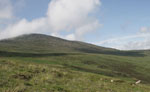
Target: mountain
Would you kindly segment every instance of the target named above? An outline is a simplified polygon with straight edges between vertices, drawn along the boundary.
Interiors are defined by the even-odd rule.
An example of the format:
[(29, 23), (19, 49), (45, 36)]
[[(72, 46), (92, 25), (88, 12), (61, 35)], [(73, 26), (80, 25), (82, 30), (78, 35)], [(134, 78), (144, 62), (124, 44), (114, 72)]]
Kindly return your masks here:
[(21, 52), (42, 53), (56, 53), (73, 52), (78, 52), (95, 53), (100, 53), (102, 51), (112, 51), (115, 49), (106, 48), (90, 44), (82, 42), (76, 41), (72, 41), (66, 40), (59, 38), (51, 36), (40, 34), (27, 34), (29, 35), (24, 35), (10, 39), (1, 40), (0, 43), (0, 50), (2, 51), (6, 51)]
[(20, 53), (35, 53), (39, 54), (58, 53), (87, 53), (104, 54), (112, 55), (127, 56), (143, 56), (144, 54), (139, 51), (122, 51), (110, 48), (107, 48), (83, 42), (77, 41), (71, 41), (63, 39), (56, 37), (51, 36), (42, 34), (25, 34), (27, 35), (22, 35), (14, 38), (1, 40), (0, 43), (0, 54), (2, 55), (3, 52), (9, 52), (9, 53), (9, 54), (13, 54), (15, 53), (11, 53), (10, 52), (17, 52), (15, 54)]

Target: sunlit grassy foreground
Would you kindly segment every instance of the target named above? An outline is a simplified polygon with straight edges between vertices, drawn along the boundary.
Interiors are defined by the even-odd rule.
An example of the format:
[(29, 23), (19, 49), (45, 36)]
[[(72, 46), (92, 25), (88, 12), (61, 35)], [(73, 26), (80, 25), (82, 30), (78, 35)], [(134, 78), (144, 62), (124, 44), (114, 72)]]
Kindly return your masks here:
[[(60, 65), (39, 64), (35, 63), (23, 62), (14, 61), (3, 59), (4, 60), (0, 60), (0, 92), (150, 92), (150, 86), (148, 85), (143, 84), (133, 85), (134, 81), (132, 80), (123, 80), (116, 78), (108, 77), (97, 74), (90, 73), (77, 71), (71, 70), (70, 69)], [(113, 79), (113, 83), (112, 81)]]

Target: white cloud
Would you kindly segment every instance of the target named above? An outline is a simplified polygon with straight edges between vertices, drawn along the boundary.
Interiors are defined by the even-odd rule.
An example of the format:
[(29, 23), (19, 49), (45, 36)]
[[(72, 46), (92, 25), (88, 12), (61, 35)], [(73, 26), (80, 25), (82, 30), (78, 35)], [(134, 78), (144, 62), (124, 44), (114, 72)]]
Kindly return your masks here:
[(47, 12), (48, 17), (51, 27), (54, 31), (66, 30), (66, 29), (70, 30), (71, 29), (75, 29), (82, 26), (83, 25), (91, 20), (91, 17), (88, 15), (93, 12), (94, 9), (99, 5), (100, 5), (100, 4), (99, 0), (52, 0), (50, 4), (49, 5), (48, 14)]
[(123, 37), (113, 38), (99, 42), (95, 43), (95, 44), (108, 47), (114, 48), (122, 50), (137, 50), (146, 49), (150, 49), (150, 27), (141, 27), (139, 32), (137, 34), (133, 35), (125, 36)]
[[(99, 23), (98, 19), (97, 19), (93, 16), (92, 15), (99, 7), (101, 5), (100, 0), (51, 0), (50, 4), (49, 2), (49, 7), (47, 12), (47, 16), (42, 18), (36, 19), (31, 20), (33, 21), (28, 21), (27, 19), (23, 19), (14, 24), (9, 25), (9, 26), (2, 31), (0, 31), (0, 39), (6, 38), (8, 37), (12, 37), (27, 33), (40, 32), (47, 31), (53, 35), (66, 38), (71, 40), (75, 40), (76, 39), (81, 40), (78, 38), (82, 38), (83, 35), (89, 32), (96, 30), (100, 27), (101, 24)], [(71, 35), (61, 36), (59, 33), (63, 31), (72, 31)]]
[(76, 40), (76, 38), (74, 34), (70, 34), (65, 37), (65, 38), (69, 40)]
[(129, 42), (121, 47), (120, 48), (120, 49), (129, 50), (139, 50), (150, 49), (150, 40), (145, 40), (141, 41), (135, 41)]
[(77, 40), (83, 39), (82, 38), (83, 35), (92, 31), (92, 32), (97, 29), (101, 27), (103, 25), (99, 24), (99, 22), (98, 21), (94, 21), (89, 23), (88, 23), (82, 26), (77, 29), (76, 30), (75, 35)]
[(100, 25), (97, 19), (96, 20), (93, 16), (89, 16), (90, 13), (93, 13), (96, 8), (101, 4), (99, 0), (52, 0), (50, 4), (49, 5), (48, 14), (47, 12), (48, 18), (50, 23), (49, 24), (51, 27), (53, 31), (58, 32), (64, 30), (71, 30), (75, 31), (74, 33), (70, 34), (65, 37), (66, 38), (70, 40), (81, 40), (82, 36), (87, 33), (91, 31), (93, 31), (97, 29)]
[(67, 35), (65, 38), (69, 40), (82, 40), (84, 36), (85, 35), (90, 32), (96, 31), (98, 29), (103, 25), (98, 23), (100, 22), (96, 21), (92, 21), (94, 22), (86, 23), (84, 23), (86, 24), (80, 27), (75, 30), (75, 33)]
[(16, 23), (8, 26), (5, 30), (0, 33), (0, 38), (3, 39), (9, 37), (14, 37), (22, 34), (26, 34), (34, 32), (41, 32), (41, 31), (46, 29), (46, 23), (45, 18), (39, 18), (41, 19), (37, 19), (30, 22), (25, 19), (23, 19)]

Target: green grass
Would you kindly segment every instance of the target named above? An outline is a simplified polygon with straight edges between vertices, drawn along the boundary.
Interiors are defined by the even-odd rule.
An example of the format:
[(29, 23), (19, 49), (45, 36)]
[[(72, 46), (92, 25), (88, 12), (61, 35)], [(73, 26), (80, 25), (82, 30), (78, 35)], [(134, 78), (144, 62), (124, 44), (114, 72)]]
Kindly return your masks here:
[[(45, 56), (41, 56), (36, 57), (28, 56), (2, 56), (0, 58), (0, 66), (1, 64), (0, 71), (0, 84), (0, 89), (1, 87), (0, 92), (32, 92), (36, 91), (43, 92), (129, 92), (150, 92), (150, 79), (149, 81), (150, 76), (149, 72), (150, 66), (150, 62), (149, 64), (150, 56), (140, 57), (119, 56), (115, 55), (96, 54), (80, 53), (66, 53), (56, 54), (55, 52), (55, 55)], [(137, 81), (138, 80), (142, 80), (141, 84), (133, 86), (131, 85)], [(111, 80), (115, 80), (116, 82), (111, 83)]]
[[(85, 72), (72, 70), (70, 68), (59, 65), (43, 64), (16, 61), (12, 60), (13, 61), (5, 60), (4, 58), (0, 60), (0, 92), (149, 92), (150, 90), (150, 86), (147, 84), (131, 85), (136, 81), (132, 80), (127, 80), (118, 78), (103, 76), (103, 75)], [(111, 80), (114, 80), (114, 82), (111, 82)]]
[(135, 78), (138, 80), (142, 80), (144, 84), (145, 83), (150, 83), (150, 79), (149, 81), (150, 76), (149, 71), (150, 69), (149, 56), (141, 57), (136, 57), (122, 56), (112, 55), (98, 54), (94, 54), (76, 53), (71, 54), (69, 53), (64, 53), (64, 54), (48, 56), (35, 57), (29, 56), (31, 57), (12, 56), (14, 57), (3, 57), (11, 60), (16, 60), (22, 62), (22, 61), (29, 62), (34, 62), (42, 64), (51, 64), (62, 65), (71, 69), (80, 71), (89, 72), (97, 74), (105, 75), (113, 77), (124, 78)]

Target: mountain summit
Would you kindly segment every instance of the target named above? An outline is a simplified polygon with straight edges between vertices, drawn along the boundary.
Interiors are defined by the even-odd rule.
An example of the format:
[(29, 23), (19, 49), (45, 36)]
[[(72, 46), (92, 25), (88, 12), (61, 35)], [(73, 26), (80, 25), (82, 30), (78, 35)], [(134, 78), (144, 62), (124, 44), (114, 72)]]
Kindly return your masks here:
[(0, 43), (0, 50), (3, 51), (21, 52), (34, 53), (63, 53), (67, 52), (71, 53), (75, 52), (92, 53), (99, 53), (105, 51), (112, 51), (115, 49), (111, 49), (98, 46), (82, 42), (76, 41), (72, 41), (66, 40), (59, 38), (47, 35), (39, 34), (27, 34), (29, 35), (24, 35), (20, 36), (10, 39), (1, 40)]

